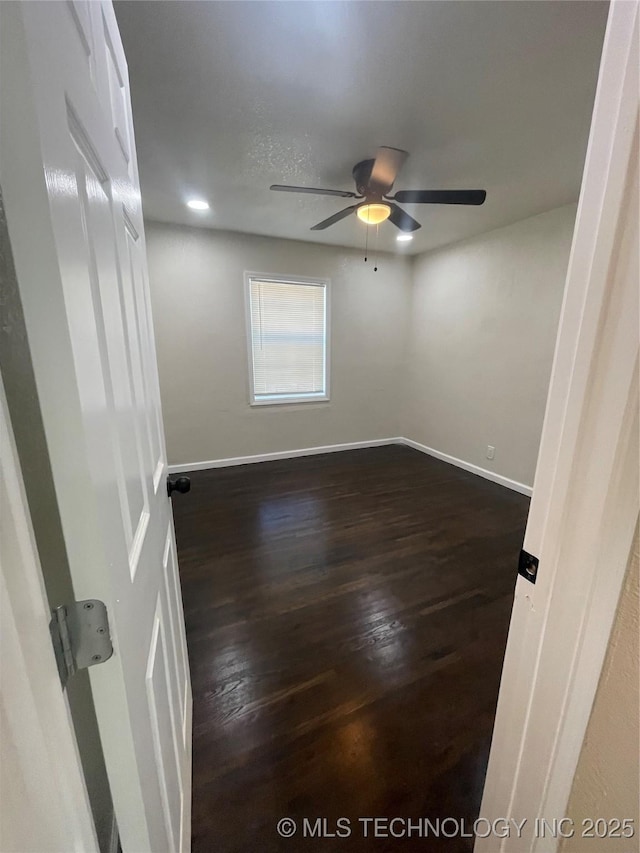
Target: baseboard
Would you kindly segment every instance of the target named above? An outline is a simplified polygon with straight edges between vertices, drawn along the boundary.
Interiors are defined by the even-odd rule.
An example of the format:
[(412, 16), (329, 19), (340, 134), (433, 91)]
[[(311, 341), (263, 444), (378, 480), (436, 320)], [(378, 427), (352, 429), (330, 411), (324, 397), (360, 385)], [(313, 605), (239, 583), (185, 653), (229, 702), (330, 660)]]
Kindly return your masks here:
[(169, 465), (168, 470), (171, 474), (251, 464), (358, 449), (399, 444), (407, 446), (525, 495), (532, 496), (532, 487), (436, 450), (404, 437), (390, 438), (306, 448), (240, 457), (234, 457), (198, 462)]
[(518, 482), (504, 476), (480, 467), (473, 464), (431, 448), (407, 438), (402, 438), (399, 442), (405, 445), (438, 459), (470, 472), (515, 491), (528, 496), (532, 496), (532, 487), (528, 485)]
[(397, 444), (402, 444), (404, 440), (400, 437), (390, 438), (306, 448), (240, 457), (235, 457), (191, 463), (168, 465), (168, 473), (184, 473), (192, 471), (212, 469), (287, 459), (329, 453)]

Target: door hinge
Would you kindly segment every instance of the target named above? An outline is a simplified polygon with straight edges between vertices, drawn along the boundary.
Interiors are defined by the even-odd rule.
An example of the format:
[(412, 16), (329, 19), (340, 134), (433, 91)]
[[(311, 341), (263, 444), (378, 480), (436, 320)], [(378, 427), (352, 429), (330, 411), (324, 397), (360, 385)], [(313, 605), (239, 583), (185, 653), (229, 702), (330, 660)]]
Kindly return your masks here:
[(63, 689), (73, 674), (79, 670), (105, 662), (112, 656), (113, 648), (110, 636), (106, 605), (98, 600), (83, 600), (67, 605), (58, 606), (52, 612), (52, 618), (49, 626), (57, 665)]
[(536, 581), (539, 563), (539, 559), (525, 551), (521, 550), (519, 559), (518, 574), (520, 575), (533, 584), (537, 582)]

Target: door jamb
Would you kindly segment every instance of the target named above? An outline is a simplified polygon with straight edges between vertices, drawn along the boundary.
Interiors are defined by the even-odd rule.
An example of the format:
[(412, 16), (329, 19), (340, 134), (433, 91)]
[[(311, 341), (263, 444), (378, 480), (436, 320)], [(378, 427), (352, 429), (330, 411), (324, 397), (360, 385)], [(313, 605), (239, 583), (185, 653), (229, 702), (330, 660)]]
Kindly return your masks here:
[(554, 853), (559, 839), (535, 837), (534, 820), (564, 817), (617, 606), (640, 508), (638, 481), (638, 211), (637, 202), (638, 86), (638, 0), (612, 0), (609, 14), (544, 425), (524, 548), (540, 559), (536, 585), (518, 577), (481, 813), (489, 821), (499, 818), (528, 819), (521, 837), (476, 839), (475, 853)]
[[(51, 841), (64, 842), (69, 851), (98, 851), (98, 843), (67, 698), (61, 687), (48, 627), (49, 609), (3, 383), (0, 375), (0, 468), (3, 483), (2, 508), (2, 527), (7, 526), (7, 539), (15, 544), (12, 558), (2, 566), (2, 631), (19, 644), (19, 657), (3, 660), (2, 675), (3, 688), (3, 738), (9, 740), (26, 795), (23, 818), (27, 821), (35, 817), (27, 812), (43, 796), (45, 804), (39, 818), (55, 821)], [(3, 784), (16, 784), (16, 780), (3, 778)], [(52, 784), (57, 788), (55, 798), (49, 790)]]

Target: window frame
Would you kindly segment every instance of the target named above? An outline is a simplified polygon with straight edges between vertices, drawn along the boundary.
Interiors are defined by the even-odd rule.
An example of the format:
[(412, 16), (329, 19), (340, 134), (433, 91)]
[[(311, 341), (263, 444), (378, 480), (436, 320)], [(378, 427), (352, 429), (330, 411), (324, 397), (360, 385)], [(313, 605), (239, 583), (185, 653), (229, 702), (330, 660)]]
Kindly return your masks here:
[[(330, 402), (331, 298), (331, 280), (323, 277), (316, 277), (285, 275), (244, 271), (245, 318), (248, 388), (249, 406), (254, 407), (323, 403)], [(311, 285), (323, 287), (324, 291), (325, 326), (324, 331), (324, 393), (285, 395), (275, 395), (268, 399), (256, 399), (255, 391), (251, 313), (251, 280), (296, 285)]]

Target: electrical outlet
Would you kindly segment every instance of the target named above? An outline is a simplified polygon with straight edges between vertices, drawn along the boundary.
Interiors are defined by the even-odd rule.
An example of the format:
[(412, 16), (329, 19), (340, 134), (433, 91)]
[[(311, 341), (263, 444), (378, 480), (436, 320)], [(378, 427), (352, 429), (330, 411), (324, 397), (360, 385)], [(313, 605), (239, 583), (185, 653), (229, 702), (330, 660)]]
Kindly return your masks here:
[(486, 454), (486, 458), (490, 460), (493, 460), (495, 455), (495, 447), (490, 445), (487, 448)]

